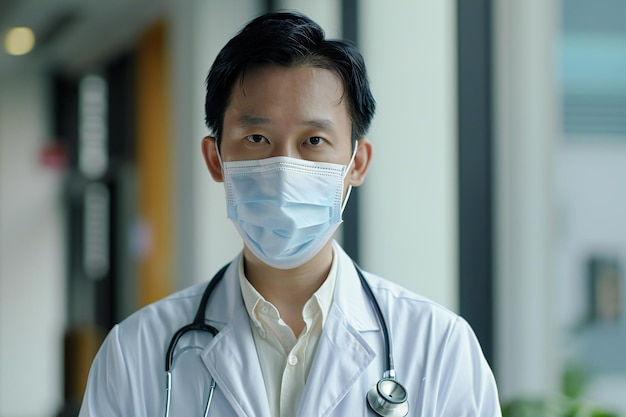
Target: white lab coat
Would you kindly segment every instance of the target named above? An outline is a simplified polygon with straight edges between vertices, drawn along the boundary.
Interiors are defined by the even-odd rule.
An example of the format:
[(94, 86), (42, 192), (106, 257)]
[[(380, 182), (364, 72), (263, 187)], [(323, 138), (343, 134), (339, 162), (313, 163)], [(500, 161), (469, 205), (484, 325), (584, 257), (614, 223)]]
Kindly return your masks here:
[[(376, 276), (365, 273), (386, 319), (392, 339), (397, 377), (407, 390), (409, 401), (409, 416), (489, 417), (501, 415), (493, 375), (486, 362), (473, 332), (463, 319), (435, 303)], [(240, 291), (236, 258), (209, 301), (205, 317), (221, 331), (215, 338), (196, 333), (182, 338), (176, 350), (173, 378), (171, 417), (202, 417), (211, 375), (217, 384), (209, 416), (247, 416), (270, 417), (264, 383), (247, 314)], [(137, 312), (111, 330), (92, 365), (80, 417), (96, 416), (157, 417), (164, 415), (165, 397), (165, 359), (167, 346), (176, 330), (192, 321), (206, 283), (176, 293)], [(301, 417), (330, 416), (375, 416), (366, 403), (366, 393), (383, 376), (385, 355), (381, 329), (350, 258), (335, 244), (339, 265), (334, 298), (305, 387), (298, 413)]]

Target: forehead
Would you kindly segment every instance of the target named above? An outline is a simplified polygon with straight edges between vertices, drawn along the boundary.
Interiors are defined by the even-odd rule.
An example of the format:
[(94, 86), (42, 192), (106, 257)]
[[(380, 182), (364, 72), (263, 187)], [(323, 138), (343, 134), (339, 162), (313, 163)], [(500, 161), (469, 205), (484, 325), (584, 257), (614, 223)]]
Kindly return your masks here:
[(287, 67), (273, 66), (260, 66), (247, 69), (238, 79), (233, 88), (227, 109), (232, 106), (237, 107), (244, 105), (253, 106), (265, 106), (281, 104), (285, 107), (292, 105), (306, 105), (312, 107), (316, 107), (341, 110), (346, 110), (344, 96), (344, 87), (342, 81), (334, 71), (327, 69), (309, 65), (300, 65)]

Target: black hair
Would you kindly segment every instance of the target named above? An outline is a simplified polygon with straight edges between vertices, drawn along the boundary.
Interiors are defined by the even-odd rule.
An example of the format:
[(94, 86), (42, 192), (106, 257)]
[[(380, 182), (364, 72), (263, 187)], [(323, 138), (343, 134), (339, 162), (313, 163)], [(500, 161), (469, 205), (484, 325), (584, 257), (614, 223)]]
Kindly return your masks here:
[(368, 130), (375, 111), (375, 101), (370, 90), (364, 60), (357, 48), (349, 42), (340, 40), (327, 40), (323, 29), (311, 19), (299, 13), (282, 11), (264, 14), (251, 21), (222, 48), (215, 60), (206, 79), (205, 117), (206, 125), (216, 137), (219, 143), (222, 135), (224, 114), (229, 102), (235, 84), (249, 68), (266, 65), (289, 67), (300, 65), (309, 65), (333, 71), (342, 81), (347, 102), (347, 107), (352, 123), (352, 140), (363, 138)]

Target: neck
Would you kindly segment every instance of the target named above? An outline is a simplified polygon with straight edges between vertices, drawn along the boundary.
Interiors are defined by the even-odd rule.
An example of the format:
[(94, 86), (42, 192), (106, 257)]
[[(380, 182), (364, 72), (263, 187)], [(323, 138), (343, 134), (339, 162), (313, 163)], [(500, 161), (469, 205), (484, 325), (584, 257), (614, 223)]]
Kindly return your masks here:
[(263, 263), (244, 247), (244, 259), (245, 275), (248, 280), (262, 296), (279, 310), (281, 317), (292, 329), (297, 337), (301, 333), (305, 325), (302, 315), (302, 311), (305, 304), (324, 282), (331, 268), (333, 255), (332, 242), (329, 242), (315, 257), (303, 265), (294, 269), (284, 270), (273, 268)]

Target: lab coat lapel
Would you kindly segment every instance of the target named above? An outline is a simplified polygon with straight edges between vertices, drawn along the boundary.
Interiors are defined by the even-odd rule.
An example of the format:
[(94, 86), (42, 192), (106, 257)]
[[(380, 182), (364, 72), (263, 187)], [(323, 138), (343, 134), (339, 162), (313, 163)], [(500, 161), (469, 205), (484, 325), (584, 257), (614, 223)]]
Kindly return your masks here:
[(317, 352), (309, 374), (298, 413), (298, 416), (304, 416), (308, 417), (329, 415), (349, 391), (376, 356), (376, 354), (364, 340), (356, 329), (349, 324), (337, 309), (332, 309), (318, 346)]
[(379, 331), (379, 326), (371, 311), (367, 297), (363, 294), (360, 282), (352, 261), (339, 246), (335, 244), (335, 254), (339, 257), (338, 273), (333, 305), (327, 318), (314, 361), (309, 374), (297, 416), (328, 416), (347, 394), (377, 355), (376, 351), (370, 346), (362, 335), (362, 332)]
[(216, 382), (219, 389), (223, 394), (238, 416), (270, 417), (265, 387), (247, 312), (242, 299), (238, 275), (238, 259), (235, 259), (225, 275), (223, 284), (217, 287), (214, 296), (210, 300), (206, 317), (221, 323), (227, 323), (220, 331), (213, 341), (202, 353), (202, 359), (209, 372)]

